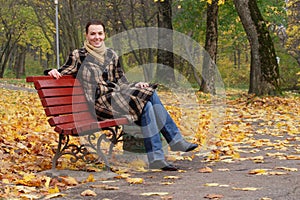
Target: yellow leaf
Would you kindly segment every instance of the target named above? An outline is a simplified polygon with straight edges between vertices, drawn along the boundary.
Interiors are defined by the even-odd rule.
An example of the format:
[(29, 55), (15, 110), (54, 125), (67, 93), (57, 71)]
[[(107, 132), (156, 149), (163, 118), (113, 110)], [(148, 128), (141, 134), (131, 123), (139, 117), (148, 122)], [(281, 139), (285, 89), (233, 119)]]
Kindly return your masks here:
[(48, 189), (50, 184), (51, 178), (50, 177), (46, 177), (45, 187)]
[(216, 187), (220, 185), (219, 183), (205, 183), (204, 186), (212, 187)]
[(115, 178), (120, 179), (125, 179), (131, 176), (130, 174), (124, 173), (116, 176), (115, 177)]
[(143, 193), (140, 195), (147, 196), (157, 196), (155, 195), (159, 196), (168, 195), (168, 192), (146, 192), (148, 193)]
[(93, 174), (90, 174), (87, 179), (86, 182), (95, 182), (95, 180)]
[(181, 177), (177, 176), (165, 176), (164, 179), (179, 179)]
[(126, 181), (131, 184), (141, 184), (145, 181), (141, 178), (127, 178)]
[(162, 182), (159, 184), (164, 185), (171, 185), (175, 183), (173, 182)]
[(272, 175), (287, 175), (289, 173), (285, 172), (270, 172), (267, 174)]
[(262, 175), (266, 175), (267, 174), (267, 170), (269, 169), (253, 169), (255, 170), (251, 170), (249, 173), (249, 174)]
[(50, 194), (59, 193), (60, 192), (58, 187), (56, 185), (55, 188), (52, 188), (48, 189), (48, 193)]
[(234, 187), (231, 189), (235, 190), (248, 191), (254, 191), (262, 189), (260, 188), (250, 187), (240, 188)]
[(199, 169), (199, 172), (202, 173), (212, 173), (213, 171), (211, 168), (207, 167)]
[(291, 171), (295, 172), (299, 170), (296, 168), (280, 167), (276, 167), (276, 169), (281, 169), (287, 171)]
[(10, 183), (8, 179), (2, 179), (2, 183), (7, 184), (9, 184)]
[(286, 158), (289, 160), (300, 160), (300, 156), (298, 155), (288, 155)]

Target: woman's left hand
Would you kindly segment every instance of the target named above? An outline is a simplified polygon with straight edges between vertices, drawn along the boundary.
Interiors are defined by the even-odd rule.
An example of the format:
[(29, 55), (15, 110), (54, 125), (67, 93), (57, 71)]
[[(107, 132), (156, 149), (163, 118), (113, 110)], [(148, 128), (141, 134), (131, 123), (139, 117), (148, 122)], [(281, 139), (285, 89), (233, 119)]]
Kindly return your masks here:
[(143, 82), (139, 82), (135, 84), (135, 87), (142, 88), (144, 88), (149, 87), (149, 83)]

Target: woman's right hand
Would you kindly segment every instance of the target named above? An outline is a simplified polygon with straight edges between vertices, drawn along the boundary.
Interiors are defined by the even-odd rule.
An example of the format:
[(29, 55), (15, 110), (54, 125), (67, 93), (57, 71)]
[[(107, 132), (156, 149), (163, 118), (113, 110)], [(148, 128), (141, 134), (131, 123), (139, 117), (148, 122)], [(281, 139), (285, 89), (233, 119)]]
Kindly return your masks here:
[(57, 69), (52, 69), (52, 70), (48, 72), (48, 76), (49, 75), (54, 78), (57, 79), (61, 78), (62, 75), (59, 73)]

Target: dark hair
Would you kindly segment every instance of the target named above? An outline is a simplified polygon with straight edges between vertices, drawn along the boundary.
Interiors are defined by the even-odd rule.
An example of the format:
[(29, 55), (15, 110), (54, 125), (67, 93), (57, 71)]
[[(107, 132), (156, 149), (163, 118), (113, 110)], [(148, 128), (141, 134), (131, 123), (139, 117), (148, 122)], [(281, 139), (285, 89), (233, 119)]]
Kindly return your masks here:
[(87, 23), (85, 29), (87, 35), (90, 24), (91, 25), (102, 25), (103, 27), (104, 33), (105, 31), (105, 26), (102, 22), (102, 21), (95, 19), (91, 19), (93, 20), (89, 20)]

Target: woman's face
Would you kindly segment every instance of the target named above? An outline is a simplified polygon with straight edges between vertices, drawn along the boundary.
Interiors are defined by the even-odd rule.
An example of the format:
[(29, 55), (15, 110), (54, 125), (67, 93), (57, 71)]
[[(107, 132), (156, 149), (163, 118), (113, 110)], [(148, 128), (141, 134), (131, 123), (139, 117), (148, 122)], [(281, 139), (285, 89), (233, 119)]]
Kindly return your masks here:
[(105, 33), (102, 25), (90, 25), (88, 28), (88, 33), (86, 35), (86, 39), (92, 46), (96, 47), (96, 48), (101, 46), (102, 45), (105, 38)]

